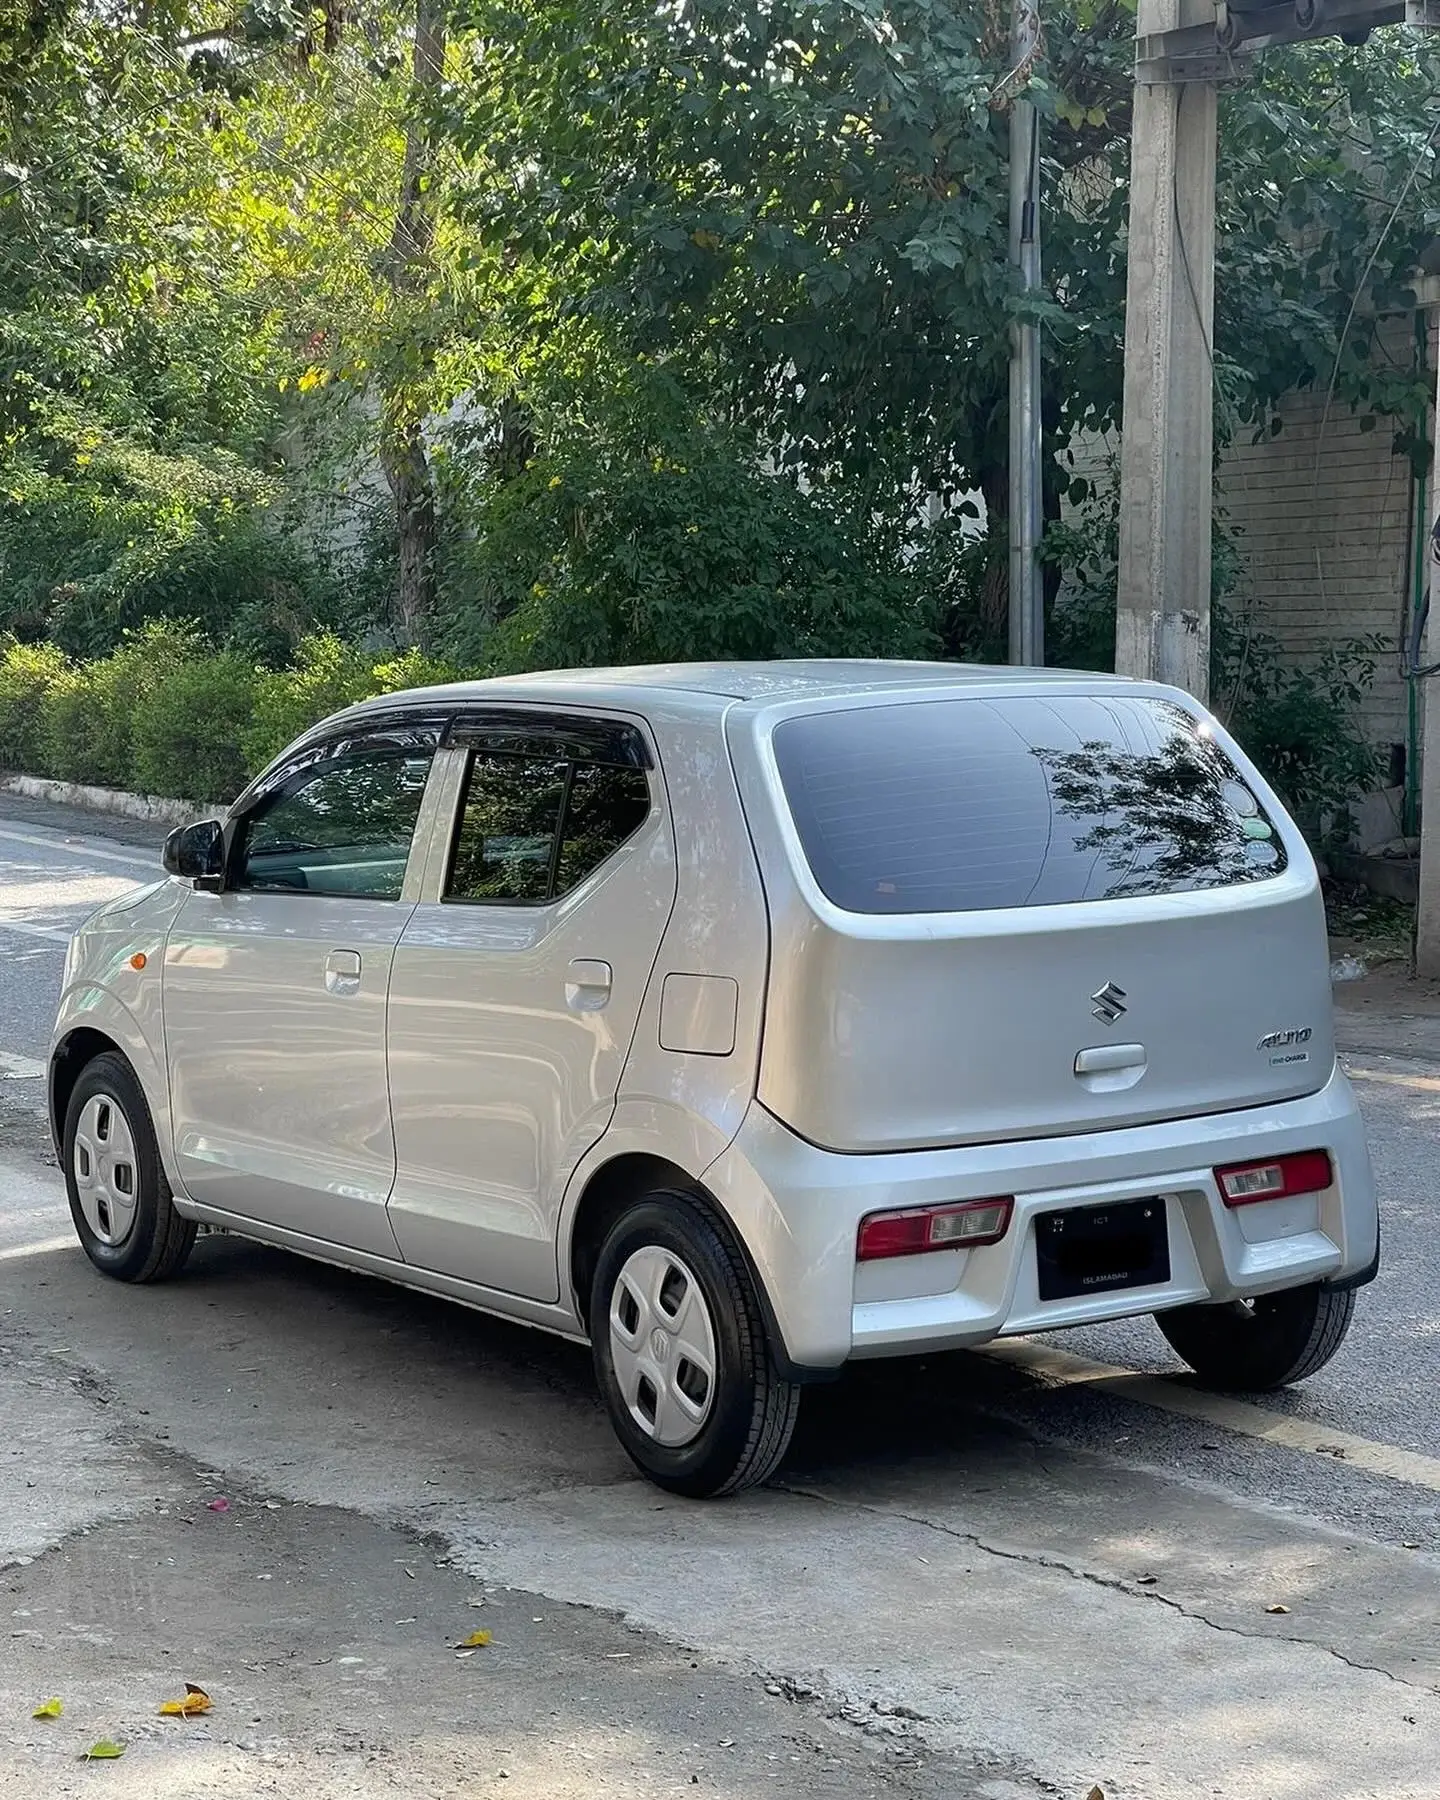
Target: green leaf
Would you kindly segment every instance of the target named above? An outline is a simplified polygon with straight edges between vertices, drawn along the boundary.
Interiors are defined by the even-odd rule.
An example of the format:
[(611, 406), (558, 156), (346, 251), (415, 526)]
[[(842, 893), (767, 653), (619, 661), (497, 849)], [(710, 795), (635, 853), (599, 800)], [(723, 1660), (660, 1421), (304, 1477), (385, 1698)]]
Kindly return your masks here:
[(126, 1747), (123, 1742), (110, 1739), (100, 1739), (87, 1750), (81, 1753), (81, 1760), (116, 1760), (125, 1754)]
[(64, 1711), (62, 1701), (58, 1698), (50, 1698), (36, 1707), (31, 1716), (35, 1719), (54, 1719), (60, 1717)]

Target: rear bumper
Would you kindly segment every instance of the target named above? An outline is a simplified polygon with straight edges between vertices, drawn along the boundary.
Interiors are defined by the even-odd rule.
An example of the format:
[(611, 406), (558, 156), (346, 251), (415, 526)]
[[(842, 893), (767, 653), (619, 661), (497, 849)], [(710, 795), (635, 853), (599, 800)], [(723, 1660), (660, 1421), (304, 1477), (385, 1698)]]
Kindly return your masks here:
[[(756, 1105), (737, 1136), (704, 1179), (741, 1234), (760, 1278), (784, 1358), (796, 1372), (831, 1370), (850, 1358), (907, 1354), (984, 1343), (994, 1338), (1149, 1313), (1184, 1304), (1248, 1297), (1318, 1281), (1355, 1286), (1373, 1276), (1378, 1258), (1378, 1210), (1363, 1127), (1349, 1082), (1339, 1070), (1314, 1096), (1249, 1110), (1067, 1138), (882, 1155), (841, 1155), (805, 1143)], [(1045, 1302), (1039, 1296), (1033, 1219), (1040, 1212), (1157, 1196), (1166, 1207), (1171, 1270), (1165, 1283)], [(870, 1211), (1002, 1195), (1015, 1195), (1015, 1216), (998, 1244), (856, 1265), (854, 1253), (858, 1223)], [(1216, 1166), (1323, 1148), (1331, 1155), (1335, 1181), (1322, 1194), (1231, 1209), (1222, 1203), (1212, 1172)]]

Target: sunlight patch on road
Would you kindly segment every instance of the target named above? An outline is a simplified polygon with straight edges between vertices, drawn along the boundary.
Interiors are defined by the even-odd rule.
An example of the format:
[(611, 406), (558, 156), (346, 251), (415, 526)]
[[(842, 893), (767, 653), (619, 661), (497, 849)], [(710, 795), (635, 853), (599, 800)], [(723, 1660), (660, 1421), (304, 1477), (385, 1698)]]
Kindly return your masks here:
[(981, 1353), (1030, 1373), (1049, 1386), (1090, 1385), (1116, 1397), (1203, 1422), (1277, 1446), (1324, 1457), (1346, 1467), (1440, 1493), (1440, 1459), (1354, 1435), (1337, 1428), (1278, 1414), (1260, 1405), (1088, 1359), (1020, 1338), (987, 1345)]
[(1429, 1076), (1421, 1076), (1374, 1070), (1347, 1065), (1346, 1072), (1351, 1080), (1386, 1085), (1398, 1086), (1431, 1093), (1440, 1093), (1440, 1078)]
[(25, 1259), (30, 1257), (50, 1254), (70, 1248), (79, 1248), (78, 1240), (73, 1231), (65, 1235), (0, 1249), (0, 1261)]

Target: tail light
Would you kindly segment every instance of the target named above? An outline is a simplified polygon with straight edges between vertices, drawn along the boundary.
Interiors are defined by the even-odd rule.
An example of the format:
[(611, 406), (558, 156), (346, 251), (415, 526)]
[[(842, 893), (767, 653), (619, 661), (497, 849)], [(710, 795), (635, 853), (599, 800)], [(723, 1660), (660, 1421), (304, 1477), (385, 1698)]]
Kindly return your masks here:
[(1309, 1151), (1279, 1157), (1269, 1161), (1234, 1165), (1215, 1169), (1214, 1174), (1225, 1204), (1232, 1208), (1265, 1201), (1318, 1193), (1330, 1187), (1334, 1178), (1330, 1158), (1326, 1151)]
[(857, 1260), (869, 1260), (957, 1248), (970, 1248), (997, 1242), (1008, 1230), (1014, 1203), (1010, 1196), (929, 1207), (873, 1213), (861, 1220), (857, 1240)]

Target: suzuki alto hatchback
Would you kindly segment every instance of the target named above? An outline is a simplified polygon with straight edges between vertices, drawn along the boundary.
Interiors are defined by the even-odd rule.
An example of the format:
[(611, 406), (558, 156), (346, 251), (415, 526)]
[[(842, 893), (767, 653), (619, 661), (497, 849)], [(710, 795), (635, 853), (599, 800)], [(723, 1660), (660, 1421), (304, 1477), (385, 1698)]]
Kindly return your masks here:
[(78, 1235), (99, 1270), (132, 1283), (175, 1275), (203, 1226), (237, 1232), (591, 1342), (599, 1386), (625, 1450), (654, 1481), (685, 1494), (730, 1493), (769, 1475), (787, 1449), (801, 1387), (857, 1358), (901, 1356), (1146, 1313), (1203, 1380), (1228, 1389), (1271, 1389), (1312, 1373), (1336, 1351), (1379, 1254), (1376, 1199), (1362, 1126), (1334, 1053), (1324, 917), (1314, 861), (1275, 796), (1216, 722), (1181, 692), (1107, 677), (940, 665), (805, 662), (549, 674), (405, 692), (351, 708), (301, 737), (217, 820), (182, 828), (165, 847), (166, 880), (100, 909), (71, 944), (50, 1069), (50, 1107)]

